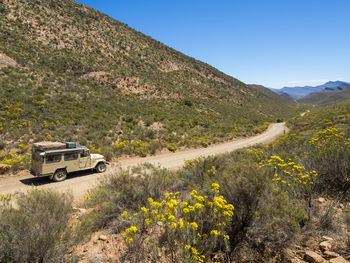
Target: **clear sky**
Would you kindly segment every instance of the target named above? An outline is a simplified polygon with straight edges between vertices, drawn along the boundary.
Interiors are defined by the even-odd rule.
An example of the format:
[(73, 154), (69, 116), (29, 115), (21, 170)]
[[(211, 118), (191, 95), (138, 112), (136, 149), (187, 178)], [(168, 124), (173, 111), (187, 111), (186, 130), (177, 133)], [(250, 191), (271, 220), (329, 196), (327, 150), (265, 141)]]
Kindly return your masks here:
[(207, 63), (232, 76), (246, 83), (254, 83), (274, 88), (280, 88), (284, 86), (311, 85), (321, 84), (329, 80), (342, 80), (350, 82), (350, 0), (172, 0), (77, 0), (81, 3), (94, 8), (171, 47), (185, 54)]

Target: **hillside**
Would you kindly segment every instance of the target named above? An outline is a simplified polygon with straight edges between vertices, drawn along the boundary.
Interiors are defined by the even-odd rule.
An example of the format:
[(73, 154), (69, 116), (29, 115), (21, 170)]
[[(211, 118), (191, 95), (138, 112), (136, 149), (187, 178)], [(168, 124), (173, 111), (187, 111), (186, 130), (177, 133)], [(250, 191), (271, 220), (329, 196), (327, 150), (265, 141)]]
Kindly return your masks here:
[[(99, 183), (85, 195), (83, 203), (73, 202), (69, 193), (55, 192), (52, 187), (37, 186), (20, 194), (0, 194), (0, 262), (170, 262), (212, 263), (218, 262), (263, 263), (272, 262), (311, 262), (348, 263), (350, 258), (350, 100), (326, 107), (314, 108), (305, 115), (295, 117), (288, 121), (290, 132), (271, 144), (255, 146), (224, 154), (187, 160), (185, 166), (178, 170), (169, 170), (153, 166), (149, 163), (130, 168), (111, 170), (110, 174), (100, 178)], [(16, 199), (16, 205), (10, 199)]]
[(124, 154), (135, 154), (143, 156), (163, 148), (174, 151), (179, 147), (205, 146), (214, 142), (224, 141), (239, 136), (245, 136), (260, 132), (266, 127), (265, 122), (285, 118), (291, 114), (291, 105), (285, 100), (268, 92), (253, 88), (229, 76), (206, 64), (180, 53), (145, 35), (93, 9), (69, 0), (49, 1), (4, 0), (0, 2), (0, 135), (2, 139), (1, 148), (6, 152), (14, 147), (24, 154), (30, 142), (41, 140), (72, 140), (88, 145), (95, 151), (101, 151), (109, 157)]
[(325, 91), (335, 91), (339, 89), (341, 89), (349, 85), (350, 85), (349, 83), (341, 81), (328, 81), (328, 82), (321, 85), (315, 86), (292, 87), (284, 87), (281, 89), (271, 89), (275, 92), (283, 96), (295, 98), (297, 99), (302, 98), (316, 92)]
[(318, 92), (313, 93), (309, 95), (298, 100), (298, 102), (316, 105), (328, 105), (340, 102), (346, 100), (350, 99), (350, 84), (347, 86), (332, 88), (327, 88), (326, 90)]

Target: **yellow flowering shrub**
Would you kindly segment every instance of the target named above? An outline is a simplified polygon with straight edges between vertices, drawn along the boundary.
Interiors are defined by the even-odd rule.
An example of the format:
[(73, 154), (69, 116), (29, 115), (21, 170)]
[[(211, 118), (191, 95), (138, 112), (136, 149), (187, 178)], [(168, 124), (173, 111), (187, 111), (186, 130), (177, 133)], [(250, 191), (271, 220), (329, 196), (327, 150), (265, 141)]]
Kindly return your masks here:
[(319, 149), (336, 145), (343, 141), (344, 135), (344, 133), (339, 131), (340, 130), (334, 127), (329, 127), (329, 128), (319, 131), (317, 135), (311, 138), (309, 141), (310, 144), (313, 145)]
[(210, 194), (202, 196), (195, 189), (191, 192), (189, 198), (185, 201), (181, 200), (179, 192), (173, 193), (166, 193), (163, 200), (158, 202), (149, 197), (148, 201), (148, 205), (142, 208), (136, 213), (131, 216), (125, 210), (120, 216), (126, 220), (130, 221), (130, 227), (126, 229), (123, 235), (124, 240), (130, 249), (136, 249), (142, 246), (160, 243), (160, 239), (166, 240), (163, 244), (167, 252), (176, 261), (180, 260), (188, 262), (203, 262), (209, 260), (210, 255), (218, 248), (228, 249), (228, 244), (229, 236), (226, 232), (226, 227), (232, 219), (234, 212), (234, 206), (228, 203), (220, 193), (220, 186), (213, 182)]
[(96, 148), (95, 146), (91, 145), (89, 146), (90, 152), (95, 153), (101, 153), (102, 149), (103, 148)]
[(262, 149), (258, 148), (252, 148), (247, 150), (251, 155), (252, 153), (257, 161), (261, 161), (265, 159), (266, 157), (266, 155)]
[(284, 160), (280, 157), (276, 155), (272, 155), (267, 161), (260, 162), (260, 167), (268, 166), (273, 168), (274, 172), (274, 177), (272, 180), (277, 183), (281, 183), (291, 187), (293, 183), (295, 183), (306, 185), (314, 184), (314, 178), (319, 174), (314, 170), (310, 171), (309, 173), (303, 165), (299, 165), (291, 160)]
[(31, 155), (29, 154), (20, 155), (13, 153), (3, 154), (5, 153), (0, 153), (0, 163), (6, 164), (11, 166), (11, 169), (14, 170), (25, 169), (29, 167), (31, 162)]

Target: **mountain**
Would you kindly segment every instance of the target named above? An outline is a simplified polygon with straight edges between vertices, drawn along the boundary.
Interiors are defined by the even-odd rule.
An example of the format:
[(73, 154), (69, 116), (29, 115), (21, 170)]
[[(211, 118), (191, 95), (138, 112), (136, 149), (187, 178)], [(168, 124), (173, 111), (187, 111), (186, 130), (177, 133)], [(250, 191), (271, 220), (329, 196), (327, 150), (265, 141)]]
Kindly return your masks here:
[(298, 102), (303, 103), (318, 105), (324, 106), (336, 103), (350, 99), (350, 84), (346, 86), (345, 85), (341, 85), (336, 87), (328, 87), (321, 91), (313, 93), (300, 99), (298, 99)]
[(96, 151), (108, 151), (108, 155), (131, 154), (145, 155), (166, 147), (170, 150), (174, 150), (178, 147), (206, 146), (211, 143), (228, 140), (238, 136), (247, 136), (260, 131), (266, 122), (290, 116), (292, 105), (283, 99), (263, 89), (257, 89), (219, 71), (209, 65), (187, 56), (91, 8), (69, 0), (2, 0), (0, 4), (0, 85), (0, 135), (6, 145), (1, 148), (8, 149), (40, 140), (73, 140), (91, 146)]
[(317, 86), (313, 86), (293, 87), (284, 87), (281, 89), (270, 89), (277, 93), (283, 96), (287, 95), (291, 97), (296, 99), (304, 97), (312, 93), (324, 90), (334, 90), (350, 85), (350, 83), (345, 82), (341, 81), (330, 81), (322, 85)]

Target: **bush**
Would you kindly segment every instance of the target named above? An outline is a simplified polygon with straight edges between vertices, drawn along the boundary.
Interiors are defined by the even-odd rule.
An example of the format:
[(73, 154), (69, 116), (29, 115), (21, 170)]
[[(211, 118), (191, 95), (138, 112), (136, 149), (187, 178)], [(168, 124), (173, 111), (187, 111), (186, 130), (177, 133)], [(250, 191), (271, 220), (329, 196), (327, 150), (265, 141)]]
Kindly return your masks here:
[(167, 148), (169, 151), (174, 152), (178, 149), (177, 148), (176, 144), (172, 143), (168, 145)]
[(272, 251), (281, 251), (283, 248), (288, 246), (298, 232), (299, 234), (302, 226), (307, 219), (307, 214), (304, 208), (303, 202), (296, 199), (291, 199), (286, 192), (270, 189), (273, 190), (268, 192), (259, 200), (261, 201), (260, 208), (257, 212), (253, 223), (248, 235), (252, 243), (257, 250), (262, 253), (267, 248)]
[(336, 233), (339, 232), (340, 227), (339, 220), (338, 220), (336, 215), (337, 213), (336, 206), (337, 204), (333, 202), (331, 202), (325, 209), (319, 218), (319, 227), (323, 232), (327, 234), (330, 232)]
[(185, 99), (184, 101), (183, 99), (183, 104), (190, 107), (193, 106), (193, 102), (191, 100), (187, 99)]
[(30, 165), (31, 161), (31, 157), (29, 154), (21, 155), (10, 153), (6, 154), (2, 153), (0, 153), (0, 162), (4, 164), (10, 165), (12, 171), (16, 172), (17, 171), (23, 169), (28, 169)]
[(96, 188), (90, 191), (86, 197), (88, 206), (100, 206), (100, 211), (90, 216), (95, 217), (94, 227), (97, 228), (108, 226), (112, 227), (114, 232), (119, 232), (125, 225), (125, 221), (121, 220), (120, 215), (124, 210), (132, 211), (136, 211), (142, 206), (144, 206), (148, 203), (147, 198), (151, 197), (158, 200), (165, 190), (173, 190), (177, 188), (176, 183), (179, 183), (177, 177), (174, 173), (170, 172), (165, 169), (158, 169), (149, 164), (144, 164), (131, 169), (117, 170), (111, 174), (103, 177)]
[(140, 262), (150, 258), (155, 261), (160, 261), (160, 252), (164, 251), (166, 256), (173, 262), (201, 262), (210, 260), (218, 251), (227, 251), (230, 237), (226, 232), (227, 227), (232, 218), (234, 209), (233, 205), (228, 203), (220, 194), (219, 185), (213, 182), (211, 191), (206, 195), (200, 195), (195, 189), (191, 193), (189, 199), (183, 202), (179, 196), (179, 192), (175, 193), (166, 193), (164, 199), (159, 202), (155, 201), (151, 198), (148, 198), (148, 204), (142, 208), (139, 212), (129, 216), (128, 212), (124, 211), (122, 216), (133, 225), (126, 229), (123, 235), (125, 241), (128, 246), (129, 250), (127, 255), (131, 262)]
[(71, 208), (72, 199), (70, 196), (61, 194), (48, 190), (32, 190), (18, 198), (16, 207), (8, 206), (0, 208), (0, 262), (63, 262), (67, 260), (64, 257), (68, 249), (74, 241), (72, 233), (68, 225), (69, 215)]
[[(242, 168), (239, 172), (237, 164), (234, 171), (231, 163), (230, 174), (226, 174), (219, 177), (218, 180), (222, 186), (222, 193), (228, 202), (235, 204), (235, 214), (232, 221), (229, 226), (228, 233), (230, 237), (229, 243), (232, 251), (246, 238), (247, 233), (252, 226), (256, 219), (256, 214), (262, 209), (264, 202), (262, 201), (271, 186), (271, 183), (267, 175), (259, 171), (252, 165), (242, 164)], [(252, 236), (253, 241), (256, 237)]]
[(309, 147), (308, 151), (309, 153), (304, 156), (303, 160), (307, 165), (309, 167), (313, 167), (319, 174), (315, 182), (315, 190), (320, 193), (339, 199), (350, 199), (350, 165), (349, 167), (350, 159), (350, 141), (345, 137), (344, 133), (333, 127), (321, 131), (315, 136), (310, 139), (308, 143)]
[(301, 228), (307, 218), (307, 214), (304, 209), (305, 206), (303, 202), (289, 197), (288, 189), (284, 189), (273, 181), (273, 172), (268, 168), (259, 167), (255, 161), (256, 157), (260, 160), (266, 157), (264, 153), (259, 149), (255, 149), (248, 151), (242, 150), (220, 156), (196, 159), (187, 162), (184, 168), (180, 173), (186, 182), (194, 183), (206, 189), (210, 182), (217, 181), (222, 187), (222, 195), (228, 202), (235, 205), (235, 214), (230, 223), (227, 232), (230, 237), (229, 243), (230, 251), (236, 251), (230, 255), (235, 258), (237, 249), (248, 241), (252, 250), (258, 253), (264, 253), (265, 247), (273, 248), (280, 252), (283, 247), (288, 246), (289, 242)]

